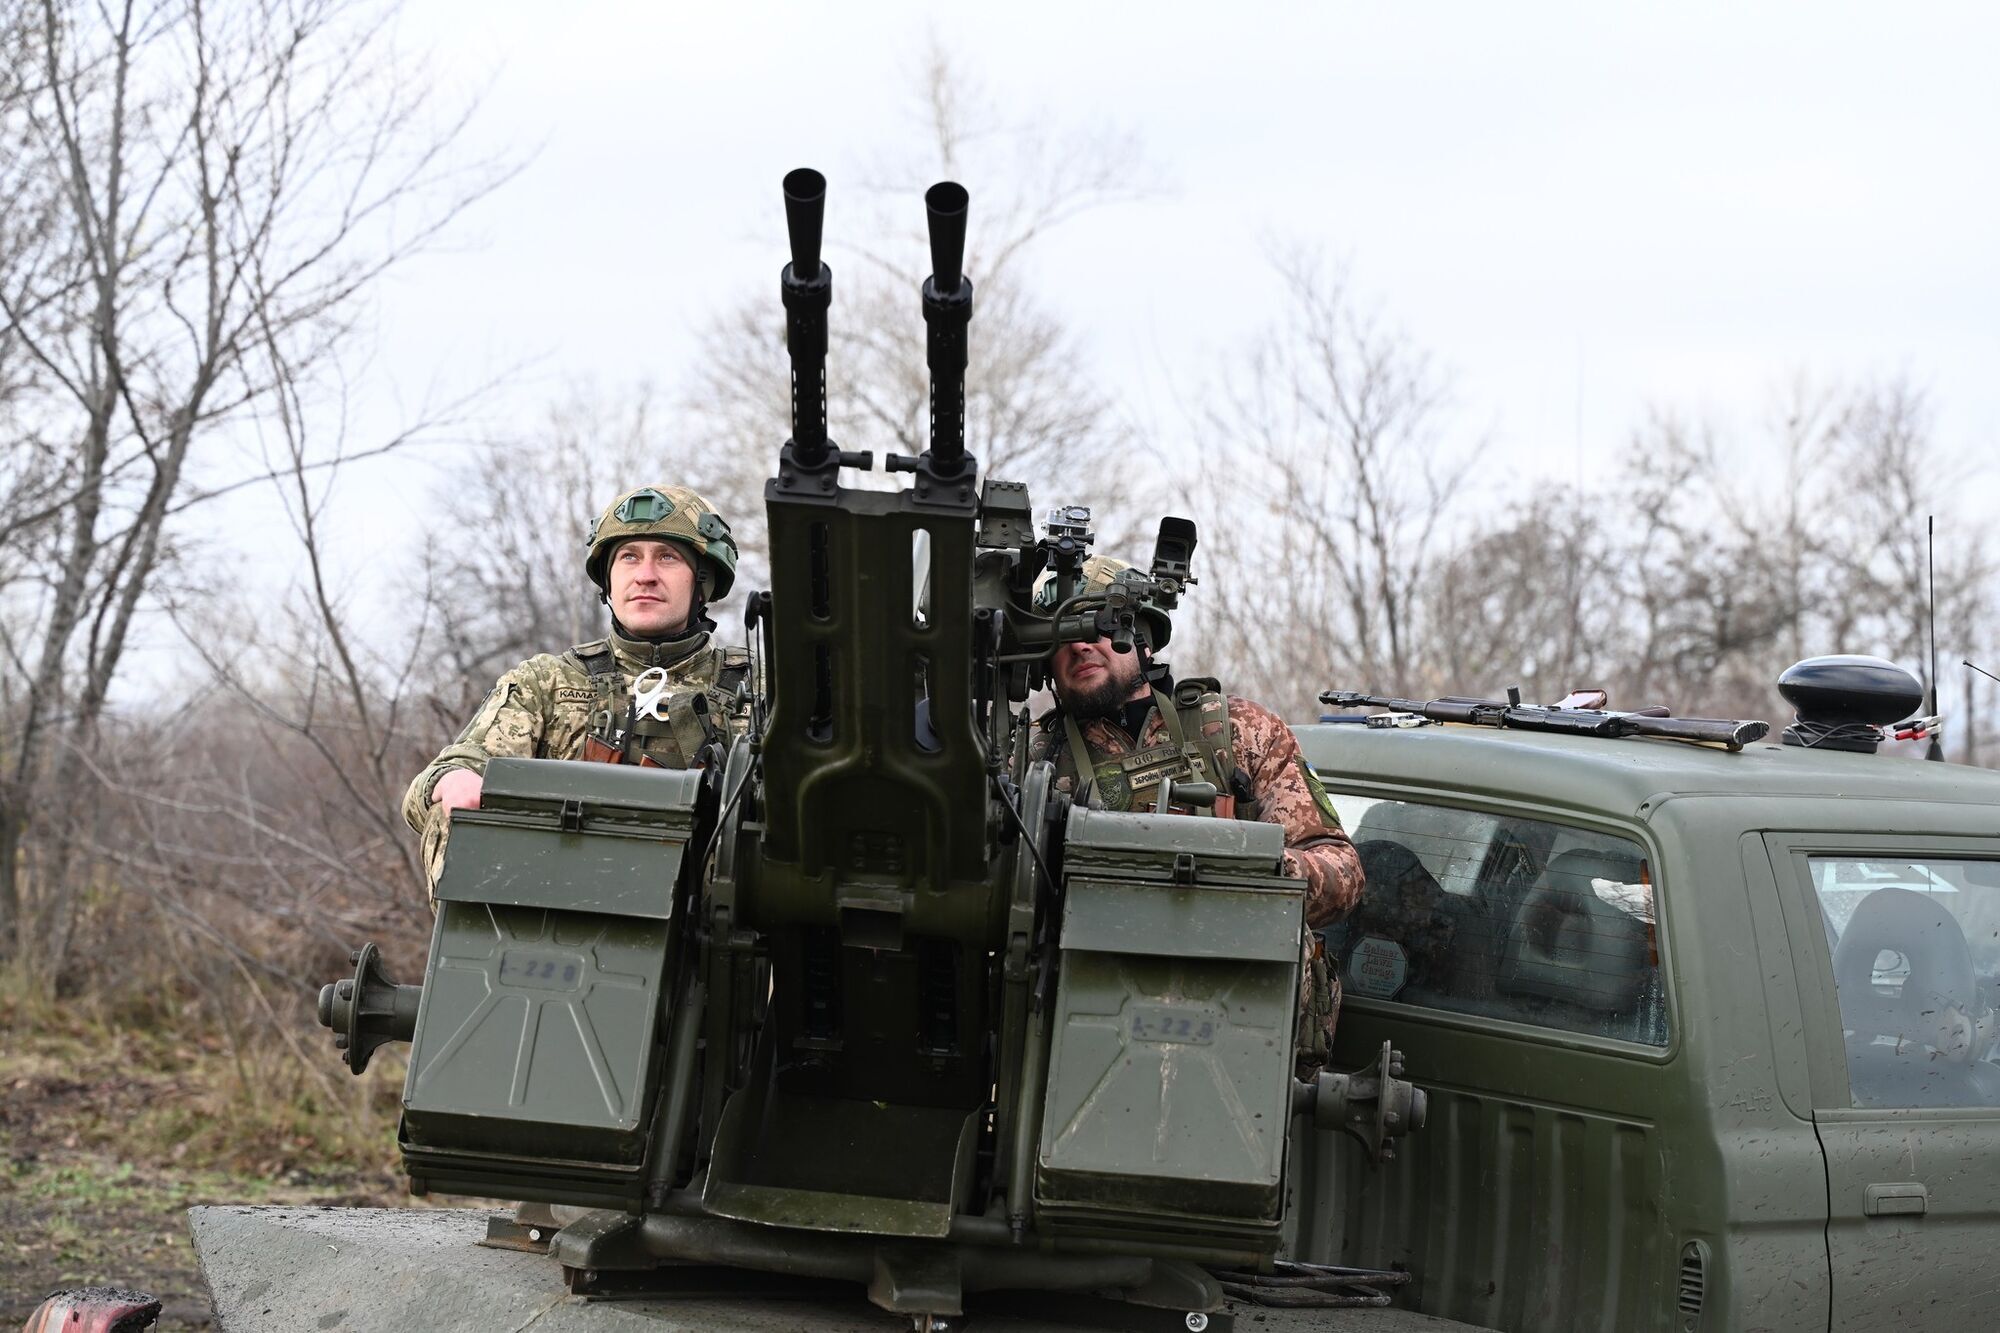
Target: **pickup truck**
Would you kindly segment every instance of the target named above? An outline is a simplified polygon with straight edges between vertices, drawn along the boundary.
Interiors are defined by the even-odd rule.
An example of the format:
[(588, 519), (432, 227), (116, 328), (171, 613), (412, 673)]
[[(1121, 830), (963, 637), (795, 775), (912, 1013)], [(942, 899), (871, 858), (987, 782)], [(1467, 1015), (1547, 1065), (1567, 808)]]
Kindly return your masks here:
[(2000, 1324), (2000, 1082), (1993, 1003), (2000, 983), (2000, 774), (1960, 765), (1758, 742), (1744, 749), (1443, 726), (1315, 725), (1297, 731), (1369, 873), (1364, 905), (1324, 936), (1346, 989), (1333, 1063), (1351, 1068), (1392, 1038), (1429, 1098), (1429, 1123), (1376, 1168), (1339, 1135), (1297, 1139), (1293, 1253), (1306, 1260), (1410, 1270), (1409, 1308), (1505, 1330), (1972, 1329)]

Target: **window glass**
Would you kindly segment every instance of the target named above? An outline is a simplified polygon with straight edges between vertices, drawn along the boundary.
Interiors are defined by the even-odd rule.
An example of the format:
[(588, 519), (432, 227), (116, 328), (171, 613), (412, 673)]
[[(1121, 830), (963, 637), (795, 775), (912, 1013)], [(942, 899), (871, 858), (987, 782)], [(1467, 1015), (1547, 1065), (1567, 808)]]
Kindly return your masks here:
[(1879, 855), (1809, 857), (1810, 875), (1828, 935), (1844, 1035), (1852, 1105), (1860, 1107), (1939, 1107), (2000, 1106), (2000, 1067), (1995, 1064), (1995, 993), (2000, 984), (2000, 862)]
[(1670, 1030), (1659, 970), (1651, 874), (1642, 847), (1628, 839), (1539, 820), (1329, 791), (1367, 873), (1367, 888), (1354, 915), (1324, 932), (1347, 994), (1663, 1046)]

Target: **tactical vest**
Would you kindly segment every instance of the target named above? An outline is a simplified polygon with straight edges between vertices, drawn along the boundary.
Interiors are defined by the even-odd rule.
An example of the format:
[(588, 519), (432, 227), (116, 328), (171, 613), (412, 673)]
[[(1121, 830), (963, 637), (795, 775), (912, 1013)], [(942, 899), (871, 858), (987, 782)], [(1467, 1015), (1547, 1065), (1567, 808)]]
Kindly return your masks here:
[(711, 742), (726, 744), (741, 687), (751, 669), (747, 651), (737, 647), (701, 649), (717, 662), (711, 682), (688, 681), (679, 689), (671, 679), (664, 700), (666, 717), (638, 714), (632, 685), (628, 685), (608, 639), (574, 646), (567, 655), (585, 671), (595, 695), (581, 758), (592, 761), (683, 769), (694, 766), (703, 746)]
[(1219, 795), (1214, 805), (1206, 809), (1174, 803), (1169, 812), (1257, 819), (1257, 807), (1237, 766), (1227, 700), (1215, 679), (1192, 678), (1177, 683), (1171, 698), (1156, 689), (1152, 695), (1166, 732), (1163, 741), (1121, 755), (1093, 751), (1076, 720), (1065, 712), (1053, 715), (1045, 725), (1063, 731), (1065, 743), (1054, 752), (1057, 777), (1071, 777), (1076, 785), (1073, 800), (1116, 811), (1151, 811), (1157, 803), (1161, 781), (1213, 783)]

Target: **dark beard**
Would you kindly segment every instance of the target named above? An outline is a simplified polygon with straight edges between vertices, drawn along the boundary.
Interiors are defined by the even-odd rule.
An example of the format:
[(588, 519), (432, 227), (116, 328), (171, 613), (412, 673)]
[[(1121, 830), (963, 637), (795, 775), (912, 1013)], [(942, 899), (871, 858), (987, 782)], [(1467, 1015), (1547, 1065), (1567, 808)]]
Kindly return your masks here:
[(1138, 664), (1139, 670), (1133, 677), (1124, 677), (1116, 671), (1107, 671), (1104, 678), (1097, 686), (1064, 695), (1062, 699), (1064, 710), (1079, 723), (1102, 719), (1122, 722), (1125, 709), (1145, 678), (1146, 661), (1142, 658)]

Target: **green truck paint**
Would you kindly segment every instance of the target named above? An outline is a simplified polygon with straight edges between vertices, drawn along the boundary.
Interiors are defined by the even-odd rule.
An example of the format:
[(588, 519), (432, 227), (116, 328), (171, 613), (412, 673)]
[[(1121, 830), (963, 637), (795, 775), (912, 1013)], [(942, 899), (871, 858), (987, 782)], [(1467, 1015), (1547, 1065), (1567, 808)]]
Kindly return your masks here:
[[(1414, 1308), (1507, 1329), (1961, 1329), (1991, 1324), (1992, 1220), (2000, 1203), (2000, 1082), (1989, 1060), (1952, 1061), (1926, 1049), (1925, 1072), (1905, 1085), (1856, 1089), (1849, 1073), (1891, 1045), (1848, 1034), (1831, 961), (1846, 900), (1925, 881), (1967, 934), (1982, 995), (1946, 997), (1990, 1005), (2000, 973), (2000, 774), (1960, 766), (1760, 744), (1739, 753), (1666, 741), (1580, 739), (1450, 726), (1399, 730), (1328, 724), (1298, 731), (1367, 861), (1394, 866), (1387, 844), (1417, 851), (1437, 900), (1389, 903), (1392, 885), (1371, 880), (1370, 903), (1338, 939), (1374, 976), (1348, 985), (1336, 1056), (1353, 1060), (1391, 1033), (1431, 1096), (1429, 1123), (1386, 1166), (1370, 1171), (1336, 1141), (1311, 1143), (1302, 1171), (1297, 1253), (1333, 1263), (1405, 1264), (1415, 1273)], [(1509, 837), (1538, 824), (1641, 848), (1651, 887), (1662, 1025), (1621, 1025), (1619, 1037), (1586, 1030), (1589, 1007), (1506, 990), (1507, 948), (1478, 931), (1481, 892)], [(1441, 926), (1450, 926), (1461, 956), (1485, 948), (1498, 1004), (1479, 1014), (1478, 987), (1416, 977)], [(1491, 843), (1446, 849), (1445, 821), (1412, 810), (1490, 817), (1456, 826), (1497, 830)], [(1527, 929), (1542, 863), (1530, 868), (1508, 927)], [(1869, 991), (1896, 989), (1896, 965), (1886, 949)], [(1856, 870), (1850, 886), (1831, 883), (1826, 868)]]

